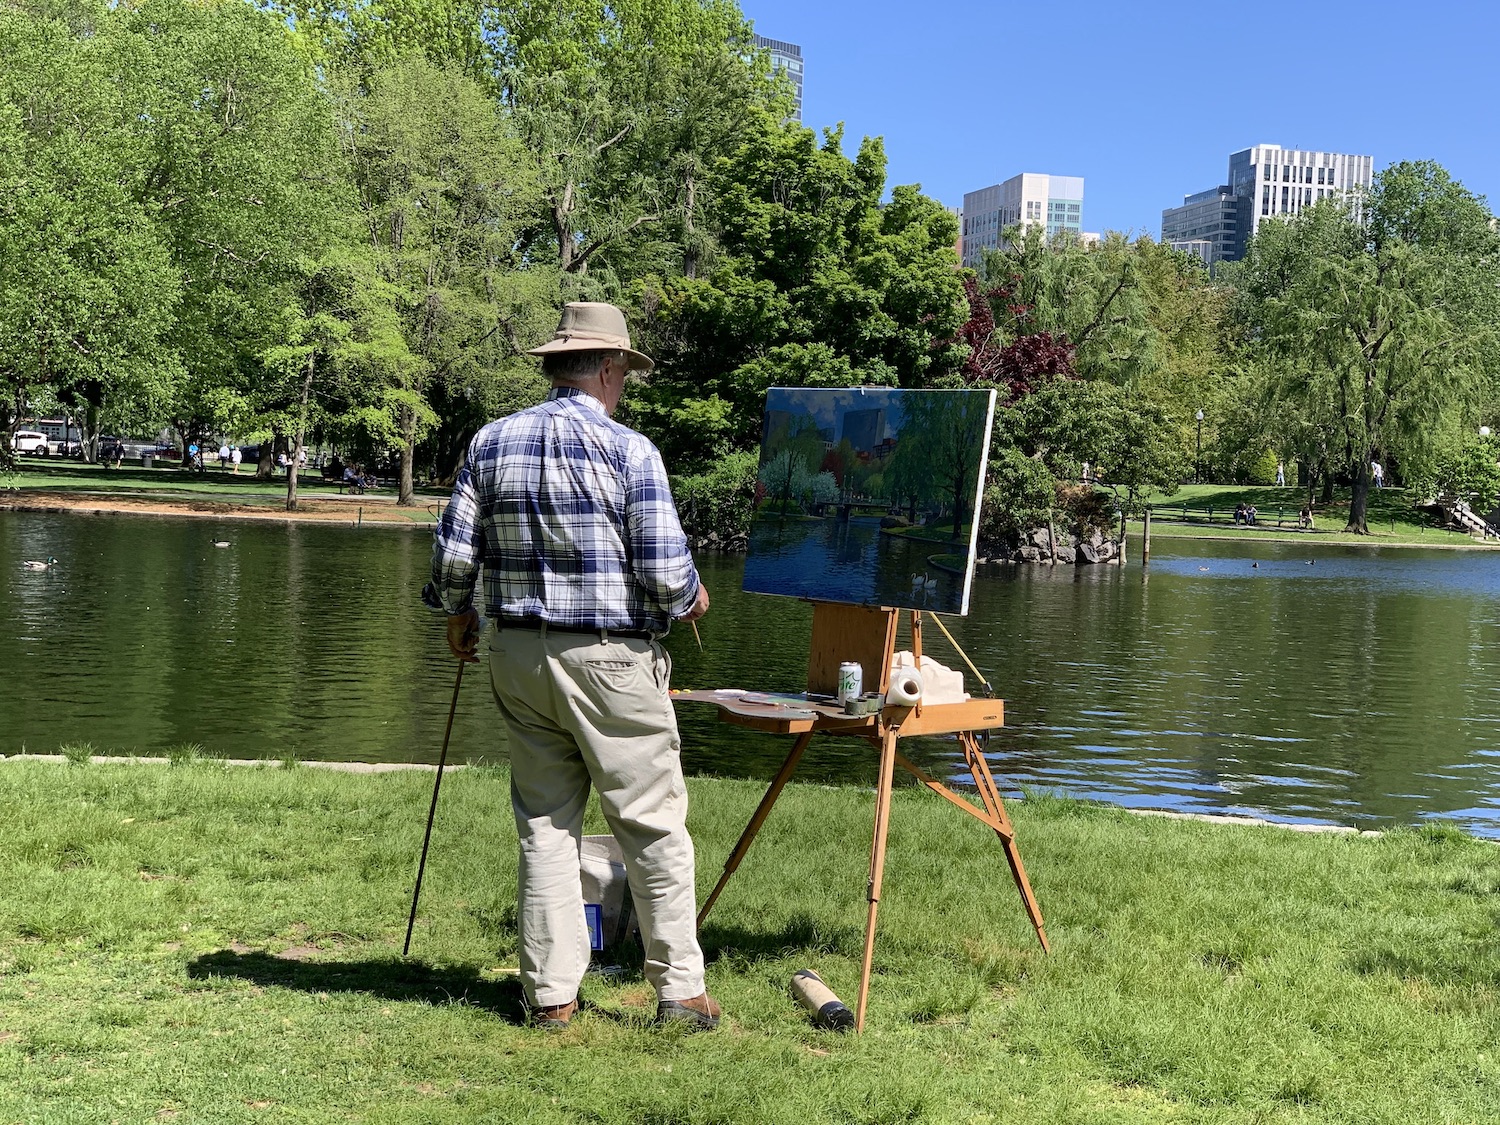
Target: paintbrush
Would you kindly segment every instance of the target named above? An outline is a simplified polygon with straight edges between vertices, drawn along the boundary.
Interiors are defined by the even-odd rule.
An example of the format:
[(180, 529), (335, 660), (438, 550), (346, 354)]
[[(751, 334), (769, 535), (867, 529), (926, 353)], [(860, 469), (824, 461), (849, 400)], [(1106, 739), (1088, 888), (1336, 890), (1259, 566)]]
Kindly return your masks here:
[(700, 651), (703, 651), (703, 646), (697, 625), (695, 620), (690, 620), (690, 624), (695, 635)]

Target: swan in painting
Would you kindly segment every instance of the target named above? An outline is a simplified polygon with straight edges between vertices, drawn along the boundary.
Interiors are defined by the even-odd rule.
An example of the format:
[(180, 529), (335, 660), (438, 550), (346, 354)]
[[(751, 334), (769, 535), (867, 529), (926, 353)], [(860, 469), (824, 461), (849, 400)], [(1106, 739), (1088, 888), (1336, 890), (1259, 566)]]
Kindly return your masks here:
[(35, 561), (27, 560), (22, 563), (23, 568), (28, 570), (39, 571), (50, 569), (53, 565), (57, 563), (57, 558), (50, 557), (44, 561)]

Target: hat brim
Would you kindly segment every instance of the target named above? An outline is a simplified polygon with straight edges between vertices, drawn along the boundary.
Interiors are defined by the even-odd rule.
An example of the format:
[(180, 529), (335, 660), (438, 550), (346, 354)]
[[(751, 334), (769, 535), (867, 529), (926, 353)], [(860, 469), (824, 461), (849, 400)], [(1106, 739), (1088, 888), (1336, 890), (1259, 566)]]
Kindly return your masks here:
[(654, 360), (645, 354), (628, 347), (575, 336), (569, 339), (555, 339), (527, 351), (527, 355), (542, 356), (567, 352), (588, 351), (622, 351), (628, 356), (628, 369), (645, 373), (654, 369)]

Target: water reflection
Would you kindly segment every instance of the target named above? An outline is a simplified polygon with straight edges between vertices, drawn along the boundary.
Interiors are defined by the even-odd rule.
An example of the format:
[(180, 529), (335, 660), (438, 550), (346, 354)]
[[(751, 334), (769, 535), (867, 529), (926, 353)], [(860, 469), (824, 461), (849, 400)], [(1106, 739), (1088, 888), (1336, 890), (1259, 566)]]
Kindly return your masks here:
[[(990, 567), (975, 580), (970, 617), (948, 623), (1006, 700), (1009, 726), (989, 744), (1002, 784), (1050, 787), (1128, 805), (1375, 826), (1446, 816), (1487, 835), (1500, 836), (1500, 555), (1159, 541), (1148, 575), (1138, 567)], [(429, 547), (422, 531), (157, 519), (0, 514), (0, 752), (53, 751), (65, 741), (142, 754), (193, 741), (233, 755), (432, 761), (436, 755), (455, 671), (438, 621), (416, 605)], [(701, 564), (713, 598), (699, 653), (689, 630), (670, 638), (677, 687), (803, 688), (811, 611), (799, 600), (740, 594), (741, 560), (706, 557)], [(722, 725), (703, 709), (682, 712), (685, 762), (693, 772), (767, 777), (785, 751), (783, 742)], [(504, 738), (481, 674), (471, 677), (460, 700), (452, 751), (460, 760), (503, 756)], [(801, 777), (870, 784), (874, 767), (869, 748), (853, 740), (823, 740), (809, 753)], [(913, 748), (927, 767), (958, 773), (957, 744), (935, 738)], [(816, 525), (840, 552), (868, 550), (868, 531)], [(22, 571), (23, 558), (59, 558), (50, 571)], [(927, 630), (927, 648), (945, 658), (941, 634)]]
[(743, 584), (756, 591), (784, 596), (877, 605), (914, 606), (955, 613), (963, 601), (962, 558), (967, 556), (967, 543), (942, 544), (882, 533), (879, 518), (859, 517), (845, 519), (796, 517), (784, 519), (758, 518), (751, 527)]

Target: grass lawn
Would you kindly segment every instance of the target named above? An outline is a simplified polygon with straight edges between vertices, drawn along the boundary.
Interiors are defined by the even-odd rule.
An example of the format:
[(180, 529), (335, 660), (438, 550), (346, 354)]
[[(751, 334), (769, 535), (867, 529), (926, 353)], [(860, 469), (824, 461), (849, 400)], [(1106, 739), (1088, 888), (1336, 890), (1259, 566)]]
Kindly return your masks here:
[[(8, 878), (0, 904), (0, 1122), (425, 1122), (754, 1123), (1482, 1122), (1500, 1117), (1500, 850), (1441, 827), (1362, 838), (1160, 820), (1046, 797), (1014, 804), (1014, 817), (1055, 950), (1038, 951), (993, 836), (924, 791), (897, 792), (868, 1033), (859, 1039), (814, 1031), (786, 992), (793, 971), (812, 966), (852, 1004), (858, 972), (872, 794), (855, 788), (790, 787), (704, 930), (711, 988), (728, 1013), (718, 1033), (689, 1037), (648, 1027), (652, 998), (631, 958), (621, 979), (585, 983), (587, 1010), (568, 1031), (553, 1036), (519, 1026), (513, 923), (514, 840), (504, 771), (477, 768), (446, 779), (412, 959), (398, 957), (432, 775), (349, 776), (313, 769), (0, 763), (0, 851)], [(755, 783), (690, 780), (702, 894), (761, 794)]]
[[(1152, 524), (1152, 538), (1224, 536), (1258, 539), (1294, 538), (1300, 541), (1368, 545), (1406, 545), (1436, 547), (1479, 547), (1484, 545), (1465, 532), (1441, 529), (1414, 506), (1414, 497), (1404, 489), (1389, 488), (1370, 491), (1367, 512), (1368, 536), (1344, 533), (1351, 499), (1346, 491), (1337, 493), (1331, 505), (1315, 505), (1315, 530), (1303, 532), (1297, 528), (1297, 516), (1307, 497), (1305, 489), (1290, 487), (1199, 484), (1182, 486), (1170, 496), (1151, 494), (1144, 499), (1156, 509)], [(1257, 507), (1259, 523), (1253, 528), (1234, 525), (1231, 514), (1241, 502)], [(1204, 522), (1178, 522), (1185, 502), (1190, 516)], [(1210, 507), (1214, 513), (1213, 523), (1205, 521)], [(1132, 523), (1138, 531), (1141, 522), (1133, 519)]]

